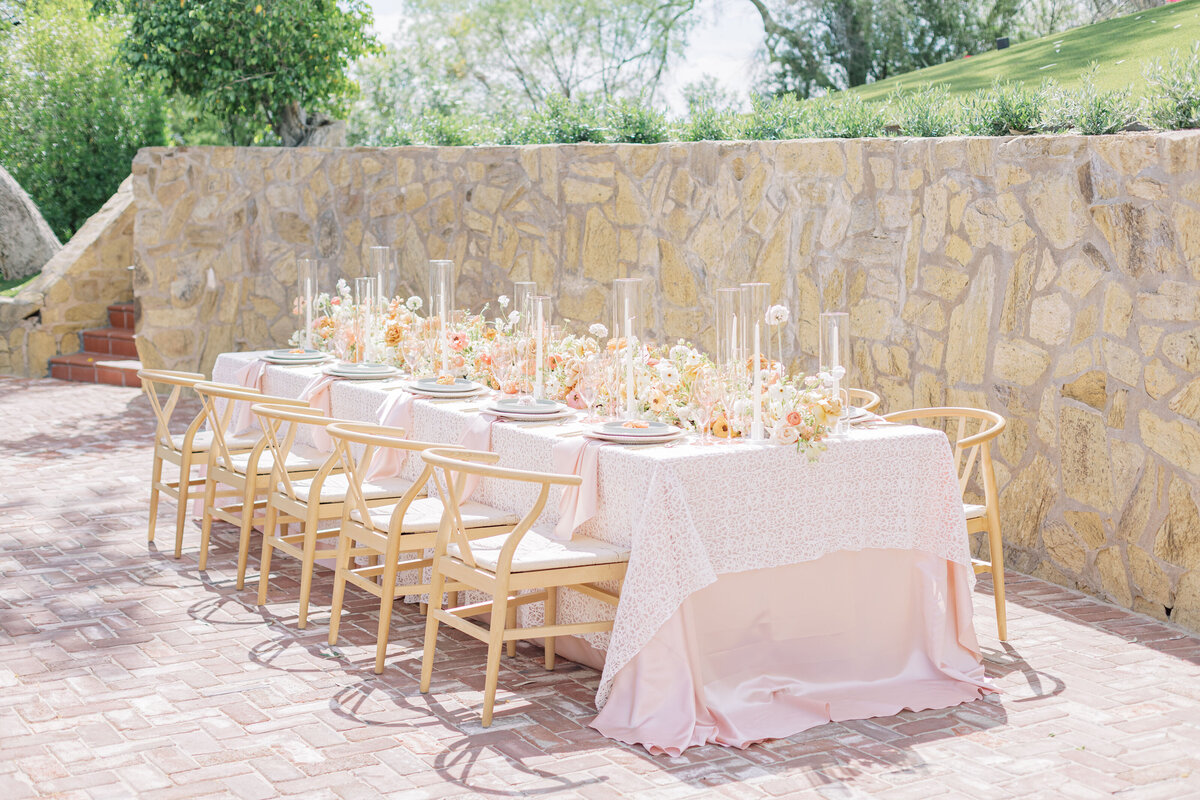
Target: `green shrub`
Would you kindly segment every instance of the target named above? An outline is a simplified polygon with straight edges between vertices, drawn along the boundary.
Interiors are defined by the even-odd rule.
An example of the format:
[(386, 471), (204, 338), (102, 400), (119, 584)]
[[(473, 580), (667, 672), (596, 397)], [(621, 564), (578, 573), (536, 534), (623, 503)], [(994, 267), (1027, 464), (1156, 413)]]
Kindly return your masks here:
[(561, 95), (551, 95), (542, 107), (523, 119), (518, 119), (510, 115), (500, 123), (500, 142), (504, 144), (534, 144), (604, 142), (604, 131), (595, 108), (586, 102), (575, 102)]
[(979, 136), (1002, 136), (1014, 133), (1024, 133), (1039, 130), (1047, 100), (1041, 91), (1028, 89), (1022, 84), (997, 80), (989, 89), (976, 91), (967, 96), (964, 103), (964, 129), (967, 134)]
[(787, 94), (774, 97), (755, 96), (751, 99), (751, 112), (743, 118), (740, 133), (741, 137), (750, 140), (774, 140), (800, 138), (810, 123), (809, 103), (798, 100), (794, 95)]
[(900, 135), (915, 137), (939, 137), (953, 135), (961, 129), (955, 105), (951, 103), (946, 86), (931, 86), (906, 94), (898, 94), (893, 100)]
[(739, 129), (738, 115), (734, 112), (709, 106), (701, 106), (692, 109), (687, 118), (679, 124), (679, 138), (683, 141), (695, 142), (700, 141), (721, 141), (737, 138)]
[(627, 100), (620, 100), (609, 105), (606, 114), (611, 142), (646, 144), (660, 143), (667, 139), (668, 128), (665, 115), (641, 103)]
[(1062, 104), (1070, 129), (1085, 135), (1113, 134), (1122, 130), (1137, 120), (1137, 108), (1129, 89), (1104, 91), (1097, 88), (1095, 84), (1097, 67), (1094, 63), (1083, 76), (1081, 86), (1069, 95), (1065, 95)]
[(1189, 54), (1182, 54), (1177, 50), (1172, 50), (1165, 64), (1157, 59), (1150, 63), (1145, 75), (1148, 86), (1146, 107), (1148, 120), (1158, 127), (1170, 130), (1194, 128), (1200, 127), (1200, 42), (1195, 42)]
[(22, 25), (0, 25), (0, 161), (36, 202), (53, 231), (65, 242), (114, 192), (129, 173), (132, 159), (140, 147), (166, 144), (166, 121), (161, 93), (143, 78), (132, 76), (116, 56), (127, 26), (122, 18), (90, 13), (90, 0), (61, 0), (26, 4)]
[(837, 138), (857, 138), (880, 137), (886, 135), (887, 121), (884, 112), (884, 104), (865, 102), (857, 96), (849, 96), (834, 102), (824, 105), (827, 136)]
[(415, 133), (415, 137), (420, 143), (437, 146), (467, 146), (476, 144), (482, 140), (477, 121), (466, 115), (443, 110), (433, 110), (426, 114)]

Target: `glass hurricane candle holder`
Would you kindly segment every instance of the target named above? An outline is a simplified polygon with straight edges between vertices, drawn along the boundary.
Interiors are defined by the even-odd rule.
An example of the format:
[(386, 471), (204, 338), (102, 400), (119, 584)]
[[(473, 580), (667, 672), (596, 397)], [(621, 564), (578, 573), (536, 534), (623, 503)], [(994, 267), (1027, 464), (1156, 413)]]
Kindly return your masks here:
[(617, 352), (621, 353), (621, 367), (624, 414), (626, 418), (633, 419), (637, 417), (637, 399), (636, 384), (637, 362), (640, 358), (645, 322), (643, 279), (624, 278), (613, 281), (611, 335), (618, 340)]
[(850, 386), (851, 377), (847, 364), (852, 362), (850, 351), (850, 335), (849, 314), (845, 312), (823, 312), (819, 318), (819, 351), (818, 355), (819, 371), (829, 375), (834, 395), (841, 403), (841, 411), (835, 432), (842, 433), (846, 427), (845, 421), (849, 413), (848, 393), (843, 391)]
[(716, 291), (717, 363), (724, 369), (735, 367), (744, 368), (745, 360), (742, 345), (744, 341), (741, 334), (740, 310), (742, 293), (740, 288), (723, 288)]
[(307, 350), (313, 350), (313, 322), (316, 315), (314, 309), (316, 298), (318, 294), (318, 260), (309, 258), (301, 258), (296, 261), (297, 271), (297, 291), (295, 308), (298, 318), (298, 326), (303, 332), (299, 344)]
[(749, 383), (751, 394), (751, 414), (750, 439), (761, 440), (765, 438), (763, 418), (763, 352), (765, 344), (766, 314), (768, 306), (769, 283), (747, 283), (741, 285), (741, 308), (743, 341), (749, 358)]
[(449, 324), (451, 311), (454, 307), (455, 278), (453, 262), (448, 260), (430, 260), (429, 265), (429, 302), (427, 316), (433, 321), (431, 326), (437, 330), (437, 341), (433, 355), (438, 374), (448, 374), (450, 370)]
[(513, 281), (513, 308), (519, 315), (517, 326), (517, 332), (524, 334), (530, 330), (529, 322), (529, 298), (537, 294), (537, 286), (535, 281)]
[(543, 295), (532, 295), (529, 299), (530, 323), (530, 336), (532, 340), (533, 374), (532, 394), (535, 399), (543, 399), (546, 393), (545, 388), (549, 354), (551, 321), (551, 298)]
[(395, 296), (398, 277), (392, 249), (386, 246), (371, 246), (368, 252), (369, 276), (375, 280), (375, 298), (381, 309), (385, 309), (390, 300)]
[(374, 337), (374, 330), (377, 317), (376, 310), (376, 280), (371, 277), (359, 277), (354, 280), (354, 333), (352, 347), (352, 361), (356, 363), (373, 362), (376, 357), (372, 344)]

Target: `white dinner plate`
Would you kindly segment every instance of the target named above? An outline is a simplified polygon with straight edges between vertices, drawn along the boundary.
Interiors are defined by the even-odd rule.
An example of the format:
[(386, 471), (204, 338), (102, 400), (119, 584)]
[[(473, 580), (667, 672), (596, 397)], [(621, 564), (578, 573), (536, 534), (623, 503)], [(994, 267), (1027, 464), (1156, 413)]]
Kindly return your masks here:
[(380, 366), (384, 369), (353, 369), (356, 365), (338, 364), (324, 368), (325, 373), (335, 377), (357, 380), (378, 380), (391, 378), (399, 373), (395, 368), (384, 365), (367, 365), (372, 367)]
[(429, 394), (451, 394), (477, 390), (483, 388), (481, 384), (461, 378), (456, 378), (453, 384), (439, 384), (436, 378), (422, 378), (411, 383), (416, 391)]
[(489, 407), (484, 410), (502, 418), (514, 421), (527, 421), (531, 422), (544, 421), (558, 421), (567, 419), (575, 415), (575, 410), (565, 407), (561, 411), (549, 414), (543, 413), (524, 413), (497, 409), (493, 407)]
[(464, 391), (440, 392), (433, 392), (425, 389), (412, 382), (407, 382), (402, 386), (405, 390), (413, 394), (438, 400), (474, 398), (488, 393), (489, 390), (485, 387), (480, 386), (477, 388)]
[(265, 362), (278, 365), (291, 366), (316, 365), (321, 364), (329, 360), (329, 357), (323, 354), (317, 356), (304, 358), (279, 358), (270, 354), (266, 354), (259, 357)]
[(514, 398), (499, 398), (492, 403), (492, 409), (501, 412), (509, 412), (527, 415), (542, 415), (561, 414), (565, 410), (569, 410), (566, 405), (552, 400), (540, 399), (536, 400), (530, 397)]
[(323, 358), (327, 355), (320, 351), (314, 349), (294, 348), (289, 349), (288, 348), (271, 350), (267, 354), (274, 358), (291, 360), (296, 359), (302, 360), (310, 358), (319, 357)]
[(640, 444), (644, 445), (665, 443), (677, 440), (687, 435), (686, 431), (679, 429), (672, 433), (655, 436), (625, 436), (607, 433), (594, 429), (584, 433), (585, 437), (602, 441), (624, 444)]
[(634, 437), (657, 437), (674, 434), (676, 432), (683, 433), (682, 429), (659, 421), (643, 421), (647, 427), (625, 427), (625, 422), (617, 420), (601, 424), (594, 429), (609, 436)]

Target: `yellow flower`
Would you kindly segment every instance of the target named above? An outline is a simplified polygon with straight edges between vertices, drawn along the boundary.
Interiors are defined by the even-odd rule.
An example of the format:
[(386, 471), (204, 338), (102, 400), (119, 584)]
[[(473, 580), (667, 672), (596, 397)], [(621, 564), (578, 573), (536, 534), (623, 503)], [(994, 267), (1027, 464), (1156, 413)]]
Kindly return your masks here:
[(658, 414), (666, 410), (667, 404), (667, 396), (660, 390), (655, 388), (650, 391), (649, 402), (650, 410), (654, 413)]
[(257, 5), (256, 6), (254, 12), (256, 14), (261, 14), (263, 10), (263, 8), (261, 4)]

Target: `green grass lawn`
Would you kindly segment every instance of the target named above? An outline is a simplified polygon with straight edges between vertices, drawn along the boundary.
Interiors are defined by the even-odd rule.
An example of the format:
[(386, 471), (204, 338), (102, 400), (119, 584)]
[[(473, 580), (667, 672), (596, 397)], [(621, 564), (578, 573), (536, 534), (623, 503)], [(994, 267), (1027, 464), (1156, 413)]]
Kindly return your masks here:
[(1018, 80), (1036, 85), (1051, 77), (1064, 87), (1076, 86), (1080, 75), (1093, 61), (1098, 63), (1097, 86), (1103, 89), (1116, 89), (1131, 86), (1139, 94), (1146, 62), (1158, 57), (1165, 57), (1171, 49), (1187, 51), (1200, 36), (1200, 0), (1183, 1), (1015, 45), (1009, 48), (926, 68), (852, 90), (865, 100), (883, 99), (894, 91), (920, 88), (928, 84), (945, 84), (952, 94), (961, 94), (988, 87), (995, 79)]
[(8, 279), (0, 279), (0, 297), (9, 297), (14, 296), (29, 282), (39, 275), (35, 274), (24, 278)]

